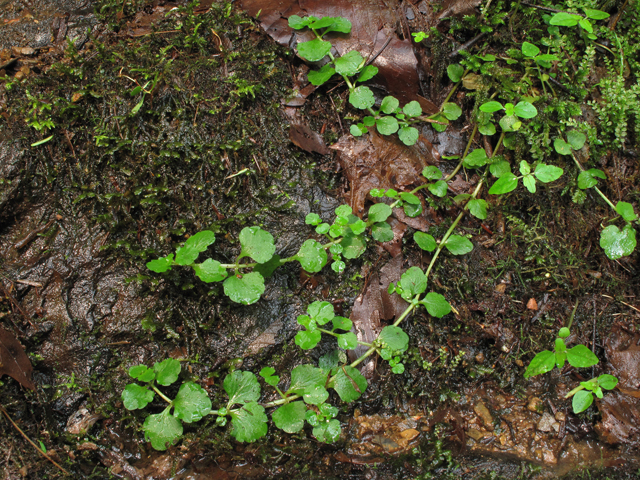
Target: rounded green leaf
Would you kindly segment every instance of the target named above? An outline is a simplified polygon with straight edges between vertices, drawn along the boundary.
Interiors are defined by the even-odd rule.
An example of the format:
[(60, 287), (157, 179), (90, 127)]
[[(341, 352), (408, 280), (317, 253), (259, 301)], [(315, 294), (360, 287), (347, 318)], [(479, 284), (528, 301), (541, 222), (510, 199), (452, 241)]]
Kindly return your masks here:
[(585, 171), (580, 172), (577, 183), (579, 188), (583, 190), (590, 188), (597, 185), (597, 181), (595, 177), (606, 179), (606, 175), (601, 170), (597, 169), (590, 169)]
[(300, 263), (304, 270), (310, 273), (318, 273), (326, 265), (328, 257), (326, 252), (320, 243), (312, 239), (309, 239), (304, 242), (296, 256), (296, 258)]
[(515, 105), (514, 110), (515, 113), (518, 117), (527, 119), (535, 117), (537, 114), (537, 110), (534, 105), (528, 102), (524, 101), (520, 101)]
[(554, 148), (556, 152), (562, 155), (571, 155), (572, 152), (571, 145), (566, 142), (562, 139), (557, 137), (554, 141)]
[(624, 256), (628, 256), (635, 250), (636, 244), (636, 232), (632, 225), (627, 225), (620, 231), (616, 225), (610, 225), (601, 232), (600, 245), (604, 250), (608, 258), (615, 260)]
[(223, 284), (224, 292), (232, 301), (246, 305), (252, 304), (258, 301), (265, 290), (264, 279), (260, 273), (255, 271), (246, 274), (238, 275), (232, 275), (225, 280)]
[(567, 138), (568, 142), (574, 150), (580, 150), (584, 145), (586, 141), (586, 135), (583, 133), (576, 130), (572, 130), (567, 133)]
[(447, 119), (452, 121), (458, 119), (462, 115), (462, 111), (460, 107), (455, 103), (447, 102), (442, 106), (442, 111), (444, 115)]
[(322, 85), (328, 81), (336, 72), (336, 71), (330, 63), (320, 68), (320, 70), (313, 70), (309, 71), (307, 76), (310, 83), (316, 86)]
[(464, 165), (468, 167), (473, 168), (484, 166), (488, 162), (488, 158), (485, 149), (475, 149), (469, 154), (464, 158)]
[(457, 235), (451, 235), (447, 241), (445, 245), (448, 250), (455, 255), (462, 255), (471, 252), (473, 249), (473, 245), (471, 241), (465, 237)]
[(275, 251), (275, 245), (273, 237), (270, 233), (257, 226), (245, 227), (240, 233), (239, 238), (242, 248), (241, 256), (249, 256), (259, 263), (264, 263), (271, 259)]
[(632, 222), (638, 218), (634, 211), (633, 205), (627, 202), (619, 201), (616, 205), (616, 212), (621, 215), (624, 220), (628, 222)]
[(433, 184), (429, 184), (427, 188), (434, 195), (438, 197), (442, 197), (446, 196), (448, 188), (448, 187), (447, 183), (441, 180), (439, 180)]
[(355, 108), (362, 109), (366, 109), (373, 106), (375, 103), (375, 99), (373, 93), (369, 87), (363, 86), (359, 86), (352, 91), (349, 96), (349, 101)]
[(323, 59), (331, 50), (331, 42), (321, 40), (317, 38), (310, 41), (297, 44), (298, 54), (304, 59), (313, 62)]
[(260, 398), (260, 385), (256, 377), (252, 372), (236, 370), (226, 376), (223, 383), (223, 387), (229, 397), (229, 405), (240, 404), (256, 401)]
[(471, 214), (477, 218), (483, 220), (487, 218), (487, 209), (488, 205), (486, 201), (482, 199), (471, 199), (468, 204), (468, 208)]
[(535, 355), (527, 369), (524, 374), (524, 378), (527, 379), (531, 377), (546, 373), (552, 370), (555, 366), (555, 353), (550, 351), (546, 350)]
[(406, 351), (408, 347), (409, 337), (400, 327), (391, 325), (383, 328), (377, 340), (380, 342), (393, 352), (401, 353)]
[(584, 30), (590, 33), (593, 33), (593, 27), (591, 23), (588, 19), (584, 18), (581, 18), (578, 23)]
[(376, 119), (376, 127), (379, 133), (386, 135), (391, 135), (397, 132), (399, 128), (398, 122), (396, 118), (391, 116), (383, 116), (383, 117)]
[(563, 327), (559, 330), (558, 335), (558, 337), (562, 338), (566, 338), (570, 336), (570, 332), (569, 328), (565, 327)]
[(526, 175), (522, 178), (523, 184), (527, 189), (529, 192), (534, 193), (536, 192), (536, 181), (533, 175)]
[(406, 104), (403, 108), (403, 113), (409, 117), (416, 117), (422, 115), (422, 109), (420, 105), (417, 101), (414, 100)]
[(433, 236), (419, 231), (416, 231), (413, 236), (414, 240), (419, 247), (423, 250), (430, 252), (434, 251), (437, 247), (437, 244)]
[(430, 165), (430, 166), (425, 167), (422, 172), (422, 175), (429, 180), (438, 180), (442, 178), (443, 174), (440, 170), (440, 169), (434, 166)]
[(552, 16), (549, 22), (551, 25), (562, 26), (576, 26), (582, 17), (578, 15), (568, 13), (564, 12), (559, 12)]
[(170, 406), (160, 414), (150, 415), (146, 418), (142, 428), (145, 434), (145, 439), (151, 442), (152, 447), (157, 450), (164, 451), (167, 447), (175, 444), (179, 440), (183, 433), (183, 428), (181, 422), (173, 416), (169, 414)]
[(361, 54), (356, 50), (351, 50), (351, 51), (342, 56), (338, 58), (334, 61), (335, 70), (338, 74), (347, 76), (351, 76), (355, 75), (358, 71), (360, 66), (364, 60)]
[(332, 319), (333, 328), (334, 332), (336, 330), (342, 330), (347, 331), (351, 330), (353, 324), (351, 320), (347, 318), (339, 316), (337, 316)]
[(228, 274), (226, 269), (221, 266), (220, 262), (210, 259), (206, 259), (202, 264), (192, 264), (196, 275), (203, 281), (207, 283), (222, 281), (226, 278)]
[(593, 397), (592, 393), (585, 390), (579, 390), (573, 397), (572, 401), (572, 405), (574, 413), (580, 413), (586, 410), (593, 402)]
[(363, 68), (357, 80), (357, 82), (364, 82), (371, 79), (372, 78), (378, 73), (378, 68), (372, 65), (368, 65)]
[(154, 392), (146, 388), (134, 383), (126, 386), (121, 395), (125, 408), (129, 410), (141, 409), (146, 407), (154, 398)]
[(382, 222), (386, 221), (388, 217), (393, 213), (392, 208), (388, 205), (384, 203), (378, 203), (373, 205), (369, 208), (368, 215), (368, 221), (375, 223)]
[(173, 402), (174, 408), (174, 416), (179, 419), (187, 423), (197, 422), (205, 416), (209, 414), (212, 406), (211, 401), (208, 395), (200, 386), (193, 382), (184, 382), (181, 386)]
[(236, 410), (231, 410), (232, 426), (231, 434), (238, 442), (253, 442), (266, 435), (268, 429), (267, 424), (268, 419), (265, 413), (264, 407), (255, 402), (251, 402)]
[(292, 28), (298, 30), (305, 28), (310, 24), (316, 21), (318, 18), (311, 16), (302, 18), (297, 15), (291, 15), (288, 19), (288, 25)]
[(372, 236), (376, 241), (384, 243), (388, 242), (394, 239), (394, 233), (390, 225), (386, 222), (381, 222), (371, 225), (371, 231)]
[(154, 370), (156, 374), (156, 380), (159, 385), (167, 386), (175, 382), (178, 378), (179, 374), (181, 370), (181, 365), (179, 361), (172, 358), (168, 358), (160, 362), (156, 362), (154, 365)]
[(350, 33), (352, 28), (351, 22), (347, 19), (343, 17), (333, 17), (333, 23), (326, 29), (325, 33), (334, 31), (335, 32), (346, 33)]
[(338, 335), (338, 345), (345, 350), (350, 350), (355, 349), (358, 345), (358, 341), (356, 336), (352, 331), (347, 333)]
[(296, 401), (284, 405), (278, 408), (272, 415), (272, 419), (277, 427), (288, 433), (294, 433), (299, 432), (303, 427), (307, 408), (303, 401)]
[(338, 440), (340, 436), (341, 430), (340, 422), (335, 419), (331, 420), (314, 427), (313, 430), (313, 434), (318, 441), (325, 443), (332, 443)]
[(358, 399), (363, 394), (367, 387), (367, 382), (365, 378), (356, 368), (347, 365), (339, 368), (338, 371), (330, 385), (338, 394), (343, 402), (352, 402)]
[(174, 254), (170, 254), (165, 257), (161, 257), (155, 260), (150, 261), (146, 265), (148, 269), (157, 273), (162, 273), (170, 270), (173, 264), (174, 260)]
[(400, 194), (400, 198), (405, 202), (414, 205), (420, 205), (421, 203), (420, 198), (415, 195), (415, 194), (408, 192), (403, 192), (401, 193)]
[(479, 107), (480, 111), (488, 113), (492, 113), (501, 110), (503, 110), (504, 107), (499, 102), (495, 101), (490, 101), (483, 104)]
[(328, 399), (329, 395), (328, 391), (324, 387), (320, 385), (316, 385), (303, 394), (303, 399), (307, 404), (318, 405), (324, 403)]
[(548, 183), (556, 180), (561, 177), (563, 173), (563, 169), (552, 165), (548, 165), (540, 163), (537, 166), (534, 173), (535, 177), (540, 181), (544, 183)]
[(366, 244), (363, 237), (360, 235), (355, 235), (350, 232), (346, 233), (340, 244), (343, 248), (343, 256), (347, 259), (352, 259), (357, 258), (363, 254), (366, 249)]
[(382, 99), (380, 110), (386, 114), (390, 114), (394, 113), (399, 106), (399, 102), (398, 99), (392, 96), (387, 96)]
[(322, 370), (311, 365), (300, 365), (293, 368), (291, 372), (291, 383), (287, 393), (295, 393), (301, 395), (314, 391), (316, 386), (324, 387), (327, 377), (327, 375)]
[(184, 246), (177, 249), (176, 252), (175, 262), (180, 265), (188, 265), (194, 262), (200, 253), (206, 250), (208, 246), (215, 242), (215, 234), (210, 231), (202, 231), (193, 235), (185, 242)]
[(496, 132), (496, 128), (494, 124), (492, 123), (485, 123), (487, 124), (480, 125), (478, 129), (479, 132), (483, 135), (490, 136), (495, 134)]
[(540, 53), (540, 49), (535, 45), (529, 42), (524, 41), (521, 48), (524, 55), (530, 57), (534, 57)]
[(421, 303), (424, 304), (429, 314), (437, 318), (441, 318), (451, 312), (451, 307), (443, 295), (433, 292), (429, 292)]
[(598, 383), (600, 387), (605, 389), (607, 390), (611, 390), (616, 387), (617, 383), (618, 385), (618, 380), (615, 376), (607, 374), (603, 374), (598, 377)]
[(458, 64), (452, 64), (447, 67), (447, 73), (449, 78), (453, 83), (457, 83), (461, 80), (464, 73), (464, 67)]
[(501, 160), (490, 164), (489, 169), (492, 175), (496, 177), (496, 178), (500, 178), (503, 174), (511, 173), (511, 167), (509, 163), (505, 160)]
[(500, 119), (499, 124), (504, 132), (510, 132), (517, 131), (521, 127), (522, 123), (515, 115), (506, 115)]
[(607, 13), (603, 11), (584, 7), (582, 8), (588, 18), (596, 20), (601, 20), (609, 18), (610, 14)]
[(321, 332), (317, 330), (313, 331), (305, 330), (296, 333), (294, 340), (295, 344), (299, 346), (302, 350), (308, 350), (316, 347), (321, 339)]
[(584, 345), (580, 344), (566, 351), (567, 355), (567, 360), (573, 367), (578, 368), (583, 368), (590, 367), (597, 364), (599, 361), (596, 355)]
[(510, 192), (514, 190), (517, 186), (518, 180), (516, 176), (513, 173), (509, 172), (501, 175), (488, 191), (489, 194), (502, 194)]
[(405, 145), (410, 146), (414, 145), (417, 141), (419, 137), (419, 132), (416, 128), (412, 127), (401, 127), (398, 132), (398, 135), (400, 139)]
[(350, 132), (353, 136), (358, 137), (363, 135), (367, 133), (367, 129), (363, 124), (359, 123), (360, 124), (354, 124), (350, 126)]
[(279, 383), (280, 377), (272, 374), (276, 373), (274, 367), (263, 367), (259, 373), (259, 374), (265, 381), (268, 385), (275, 386)]
[(281, 260), (279, 255), (275, 254), (268, 262), (259, 264), (254, 267), (254, 271), (258, 272), (265, 279), (270, 278), (275, 270), (281, 265), (280, 260)]
[(411, 297), (422, 293), (426, 290), (427, 280), (423, 271), (418, 267), (411, 267), (405, 272), (401, 276), (400, 284), (405, 294)]
[(312, 319), (316, 321), (319, 325), (323, 325), (327, 323), (333, 319), (335, 315), (333, 306), (330, 302), (324, 301), (316, 301), (307, 306), (307, 311)]
[(131, 377), (139, 380), (143, 382), (149, 382), (155, 379), (155, 370), (151, 369), (144, 365), (139, 365), (130, 367), (128, 372)]

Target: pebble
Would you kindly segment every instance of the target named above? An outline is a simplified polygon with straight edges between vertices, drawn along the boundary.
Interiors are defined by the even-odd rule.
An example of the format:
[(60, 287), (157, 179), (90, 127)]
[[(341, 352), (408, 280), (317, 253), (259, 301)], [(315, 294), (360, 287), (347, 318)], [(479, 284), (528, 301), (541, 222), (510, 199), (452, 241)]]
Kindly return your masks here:
[(544, 432), (551, 432), (552, 430), (559, 431), (559, 424), (551, 414), (547, 412), (544, 412), (542, 417), (539, 421), (537, 425), (537, 430)]
[(468, 436), (476, 441), (478, 441), (484, 437), (483, 433), (478, 430), (472, 428), (467, 431), (467, 434)]
[(527, 406), (527, 409), (532, 412), (537, 413), (541, 413), (543, 410), (543, 403), (541, 399), (537, 397), (531, 397)]
[(481, 402), (480, 402), (474, 406), (474, 410), (477, 415), (482, 419), (484, 424), (487, 429), (493, 431), (494, 427), (493, 426), (493, 418), (486, 406)]

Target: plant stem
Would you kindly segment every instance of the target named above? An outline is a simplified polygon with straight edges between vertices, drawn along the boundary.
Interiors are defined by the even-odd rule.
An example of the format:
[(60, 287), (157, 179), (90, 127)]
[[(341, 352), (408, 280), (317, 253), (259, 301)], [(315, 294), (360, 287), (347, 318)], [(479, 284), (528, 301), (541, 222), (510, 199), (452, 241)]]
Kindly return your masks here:
[(164, 400), (171, 405), (173, 404), (172, 400), (170, 399), (161, 392), (155, 385), (151, 385), (151, 388)]
[[(613, 210), (617, 213), (616, 207), (613, 204), (601, 191), (598, 187), (594, 187), (594, 188), (597, 192)], [(583, 172), (586, 171), (577, 159), (574, 153), (572, 151), (572, 157), (574, 161), (582, 173)]]
[(451, 174), (450, 174), (443, 180), (446, 182), (450, 181), (458, 172), (462, 168), (463, 162), (466, 157), (474, 139), (478, 129), (478, 125), (475, 124), (471, 135), (461, 159), (459, 163)]

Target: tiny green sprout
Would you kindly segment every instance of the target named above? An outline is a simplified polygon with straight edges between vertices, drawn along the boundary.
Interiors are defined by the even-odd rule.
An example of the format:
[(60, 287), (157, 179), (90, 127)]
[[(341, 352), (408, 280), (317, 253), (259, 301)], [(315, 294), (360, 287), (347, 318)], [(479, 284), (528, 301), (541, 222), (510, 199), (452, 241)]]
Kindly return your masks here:
[(428, 38), (429, 38), (429, 34), (428, 34), (423, 31), (418, 31), (420, 32), (412, 32), (411, 34), (415, 42), (418, 43)]
[(554, 26), (566, 26), (570, 27), (578, 25), (587, 33), (587, 37), (591, 40), (596, 40), (597, 36), (593, 33), (594, 31), (593, 26), (589, 19), (594, 20), (603, 20), (609, 18), (610, 14), (599, 10), (583, 7), (584, 16), (566, 12), (559, 12), (553, 15), (549, 21), (550, 24)]
[(600, 399), (604, 397), (603, 390), (611, 390), (615, 388), (619, 380), (614, 376), (607, 374), (603, 374), (596, 378), (593, 378), (584, 382), (580, 382), (580, 385), (568, 393), (565, 398), (569, 398), (573, 397), (572, 406), (574, 413), (580, 413), (586, 410), (593, 402), (593, 393)]

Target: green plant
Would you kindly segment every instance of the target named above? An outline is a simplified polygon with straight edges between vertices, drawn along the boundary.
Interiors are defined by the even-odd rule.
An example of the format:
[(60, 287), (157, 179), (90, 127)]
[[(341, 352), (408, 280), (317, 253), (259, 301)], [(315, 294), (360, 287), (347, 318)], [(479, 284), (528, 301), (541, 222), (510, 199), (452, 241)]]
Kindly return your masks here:
[(579, 413), (587, 409), (593, 403), (593, 393), (599, 398), (603, 398), (603, 394), (602, 389), (610, 390), (614, 389), (618, 382), (617, 378), (608, 374), (603, 374), (596, 378), (591, 379), (585, 382), (580, 382), (580, 386), (575, 388), (567, 394), (565, 398), (569, 398), (573, 396), (572, 405), (574, 413)]
[(593, 26), (589, 20), (603, 20), (609, 18), (609, 14), (602, 11), (584, 7), (582, 7), (585, 16), (567, 12), (559, 12), (553, 15), (549, 20), (549, 24), (556, 26), (566, 26), (570, 27), (578, 25), (585, 31), (587, 32), (587, 37), (592, 40), (596, 40), (597, 36), (593, 34), (594, 31)]

